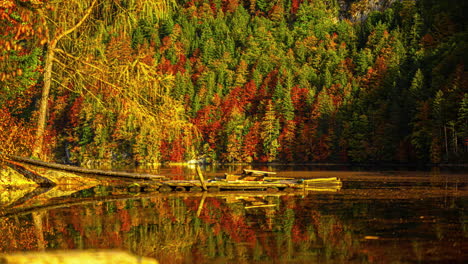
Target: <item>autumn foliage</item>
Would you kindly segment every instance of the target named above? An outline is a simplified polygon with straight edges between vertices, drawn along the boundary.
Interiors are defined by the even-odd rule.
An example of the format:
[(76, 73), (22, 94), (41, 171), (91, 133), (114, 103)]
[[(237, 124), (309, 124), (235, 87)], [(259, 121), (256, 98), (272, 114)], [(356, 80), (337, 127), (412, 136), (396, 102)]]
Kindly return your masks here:
[[(359, 1), (348, 6), (339, 1), (286, 0), (282, 1), (212, 0), (179, 0), (174, 10), (161, 19), (151, 15), (149, 1), (134, 1), (135, 7), (121, 5), (116, 1), (105, 1), (94, 9), (82, 25), (58, 44), (50, 99), (44, 154), (51, 159), (80, 164), (92, 160), (111, 162), (124, 161), (135, 163), (190, 160), (202, 155), (221, 162), (435, 162), (462, 161), (468, 156), (465, 96), (467, 92), (466, 25), (463, 15), (467, 3), (446, 4), (429, 0), (396, 2), (388, 8), (371, 12)], [(57, 20), (51, 30), (61, 33), (61, 6), (49, 1), (2, 1), (0, 5), (0, 90), (1, 128), (2, 150), (28, 156), (35, 121), (44, 64), (46, 23)], [(78, 8), (80, 1), (72, 1)], [(91, 1), (83, 0), (87, 7)]]

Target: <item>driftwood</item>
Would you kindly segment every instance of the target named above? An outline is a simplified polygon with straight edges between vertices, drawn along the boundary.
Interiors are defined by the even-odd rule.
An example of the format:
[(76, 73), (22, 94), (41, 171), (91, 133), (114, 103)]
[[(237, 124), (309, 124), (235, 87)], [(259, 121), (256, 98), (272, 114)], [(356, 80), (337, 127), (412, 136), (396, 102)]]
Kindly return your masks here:
[(107, 170), (89, 169), (75, 166), (52, 163), (21, 157), (5, 154), (3, 154), (0, 158), (6, 161), (14, 161), (28, 164), (41, 167), (70, 172), (102, 176), (123, 178), (130, 179), (158, 180), (163, 180), (166, 176), (147, 174), (112, 171)]

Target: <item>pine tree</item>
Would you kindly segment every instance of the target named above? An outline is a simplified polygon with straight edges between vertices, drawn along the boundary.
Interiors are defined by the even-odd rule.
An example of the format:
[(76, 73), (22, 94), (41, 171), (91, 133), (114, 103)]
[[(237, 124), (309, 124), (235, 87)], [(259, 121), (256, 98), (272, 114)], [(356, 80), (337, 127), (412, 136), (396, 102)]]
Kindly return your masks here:
[(247, 82), (248, 65), (247, 64), (244, 60), (241, 60), (238, 65), (236, 71), (236, 75), (234, 85), (235, 87), (242, 86)]
[(263, 152), (265, 156), (265, 161), (271, 162), (277, 159), (277, 153), (279, 145), (278, 139), (279, 133), (279, 121), (276, 114), (274, 110), (273, 104), (271, 100), (267, 100), (265, 103), (265, 114), (263, 118), (262, 117), (260, 138), (262, 139), (263, 148)]
[(412, 123), (411, 142), (416, 151), (418, 158), (422, 161), (428, 161), (428, 153), (430, 153), (430, 145), (432, 137), (432, 121), (430, 117), (430, 104), (426, 101), (421, 101), (418, 105), (416, 114)]
[(346, 130), (344, 132), (344, 137), (347, 138), (348, 144), (348, 154), (351, 160), (355, 162), (365, 162), (369, 160), (369, 148), (370, 144), (369, 139), (369, 121), (367, 115), (359, 115), (356, 113), (354, 113), (352, 119), (349, 123)]

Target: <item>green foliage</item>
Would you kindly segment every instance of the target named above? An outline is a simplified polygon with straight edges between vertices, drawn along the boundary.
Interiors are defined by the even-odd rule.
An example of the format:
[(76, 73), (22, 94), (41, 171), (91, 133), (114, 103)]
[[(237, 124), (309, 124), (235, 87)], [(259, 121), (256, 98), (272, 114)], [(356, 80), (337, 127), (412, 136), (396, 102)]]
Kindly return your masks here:
[(11, 77), (0, 82), (0, 94), (2, 95), (0, 99), (0, 108), (5, 101), (13, 99), (38, 82), (40, 74), (38, 70), (39, 66), (43, 63), (40, 60), (42, 54), (42, 49), (38, 48), (34, 48), (30, 54), (20, 54), (16, 51), (10, 51), (8, 56), (10, 69), (7, 69), (3, 74), (9, 74)]
[(355, 113), (350, 121), (345, 123), (346, 128), (343, 135), (348, 137), (348, 154), (352, 161), (357, 162), (369, 162), (369, 140), (369, 123), (367, 115), (359, 115)]
[(260, 137), (261, 137), (263, 144), (263, 149), (266, 161), (270, 162), (276, 160), (278, 152), (277, 154), (279, 145), (278, 141), (279, 133), (279, 121), (273, 108), (271, 101), (267, 101), (265, 107), (265, 114), (262, 120), (261, 125), (262, 125)]
[(461, 138), (466, 140), (468, 137), (468, 94), (465, 94), (463, 99), (460, 105), (457, 122), (458, 120), (458, 125), (461, 129), (460, 134), (461, 134)]

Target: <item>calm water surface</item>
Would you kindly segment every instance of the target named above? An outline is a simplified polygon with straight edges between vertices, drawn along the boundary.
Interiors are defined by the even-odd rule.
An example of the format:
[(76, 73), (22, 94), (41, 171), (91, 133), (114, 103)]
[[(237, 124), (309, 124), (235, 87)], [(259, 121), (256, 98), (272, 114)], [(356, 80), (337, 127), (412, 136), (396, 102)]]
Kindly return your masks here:
[[(310, 167), (253, 167), (259, 169), (277, 171), (279, 175), (299, 178), (338, 177), (343, 181), (342, 189), (288, 193), (239, 192), (221, 193), (145, 193), (116, 193), (112, 187), (97, 187), (70, 193), (61, 197), (46, 196), (55, 190), (46, 190), (14, 198), (0, 204), (0, 252), (7, 252), (64, 249), (123, 249), (138, 255), (156, 258), (162, 263), (468, 263), (468, 173), (435, 170), (421, 171), (395, 170), (375, 171), (351, 170)], [(167, 175), (174, 179), (194, 178), (193, 169), (185, 167), (156, 168), (156, 173)], [(205, 173), (208, 178), (228, 172), (240, 172), (241, 167), (207, 167)]]

